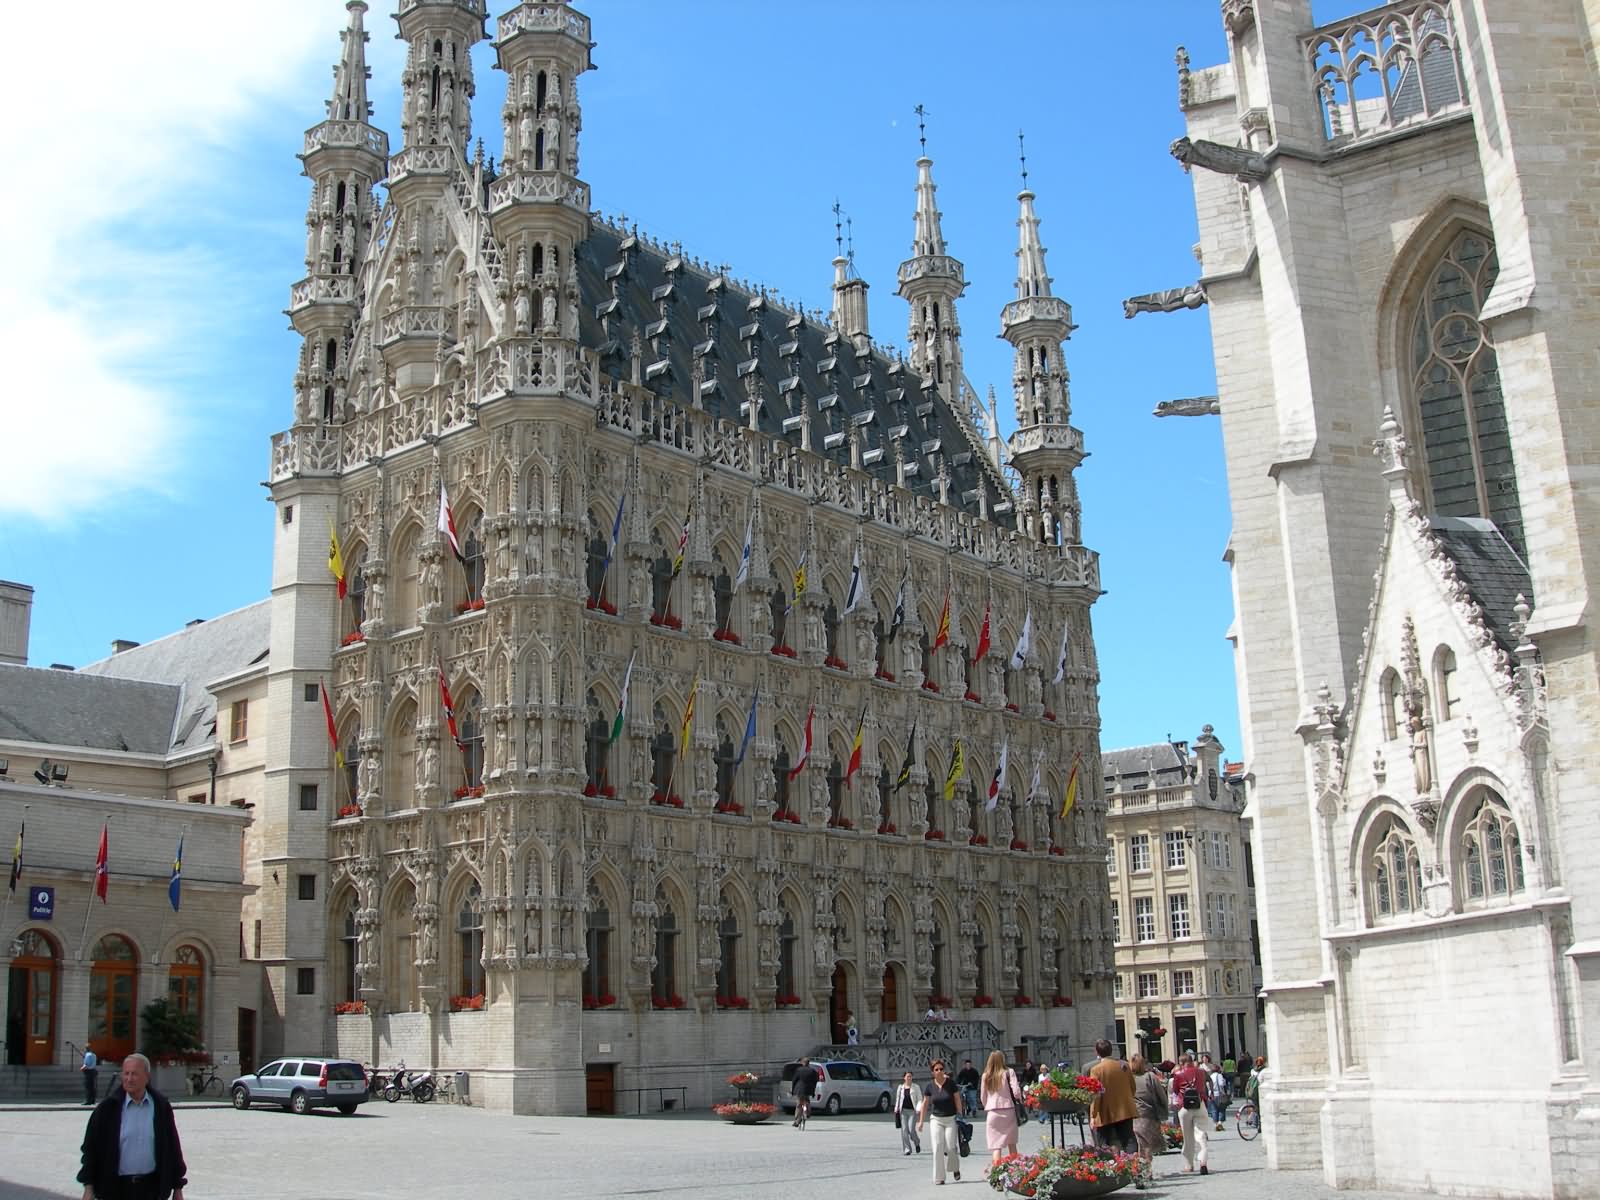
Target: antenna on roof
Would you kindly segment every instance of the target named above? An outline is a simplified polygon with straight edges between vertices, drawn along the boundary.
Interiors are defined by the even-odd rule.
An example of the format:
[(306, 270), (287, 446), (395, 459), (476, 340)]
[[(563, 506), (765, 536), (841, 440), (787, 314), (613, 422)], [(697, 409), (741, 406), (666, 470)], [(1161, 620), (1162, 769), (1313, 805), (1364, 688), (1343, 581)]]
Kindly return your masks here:
[(926, 158), (925, 117), (929, 114), (923, 105), (919, 103), (915, 108), (914, 111), (918, 117), (919, 133), (919, 140), (921, 147), (922, 156)]
[(1019, 155), (1021, 166), (1021, 175), (1023, 190), (1027, 190), (1027, 183), (1028, 173), (1026, 167), (1025, 140), (1023, 131), (1019, 129), (1018, 135), (1019, 147)]

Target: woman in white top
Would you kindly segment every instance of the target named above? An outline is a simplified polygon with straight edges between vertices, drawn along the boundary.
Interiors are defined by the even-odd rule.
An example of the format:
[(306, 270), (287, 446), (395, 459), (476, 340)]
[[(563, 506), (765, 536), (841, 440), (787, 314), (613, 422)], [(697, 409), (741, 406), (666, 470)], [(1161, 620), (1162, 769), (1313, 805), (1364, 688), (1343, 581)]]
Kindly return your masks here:
[(900, 1130), (903, 1153), (908, 1156), (915, 1152), (920, 1154), (922, 1149), (917, 1128), (917, 1121), (923, 1098), (923, 1092), (914, 1081), (912, 1072), (906, 1070), (895, 1094), (894, 1112), (897, 1126)]

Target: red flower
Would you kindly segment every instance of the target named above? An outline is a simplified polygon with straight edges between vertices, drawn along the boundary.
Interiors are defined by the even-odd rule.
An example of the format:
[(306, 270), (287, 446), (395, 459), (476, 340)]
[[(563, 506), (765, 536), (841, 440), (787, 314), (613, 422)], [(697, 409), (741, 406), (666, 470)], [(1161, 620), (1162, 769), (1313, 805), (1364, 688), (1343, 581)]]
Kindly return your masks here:
[(714, 640), (731, 644), (737, 646), (743, 645), (738, 635), (730, 629), (719, 629), (713, 633)]
[(936, 682), (931, 679), (925, 679), (921, 685), (922, 689), (938, 694), (941, 690), (940, 687)]
[(1009, 848), (1014, 851), (1027, 851), (1029, 847), (1027, 842), (1021, 839), (1014, 838), (1010, 843)]
[(896, 682), (896, 677), (893, 673), (879, 667), (875, 673), (875, 678), (891, 683)]
[(936, 841), (942, 841), (946, 840), (946, 835), (943, 830), (929, 829), (925, 835), (925, 840)]
[(1048, 721), (1055, 722), (1057, 719), (1056, 715), (1053, 711), (1046, 709), (1043, 714), (1044, 719)]
[(1005, 706), (1005, 711), (1013, 713), (1019, 713), (1020, 711), (1018, 704), (1008, 702)]
[(340, 645), (341, 648), (347, 647), (354, 644), (365, 641), (365, 634), (358, 630), (346, 636), (341, 640)]
[(842, 671), (847, 670), (847, 665), (845, 661), (834, 655), (828, 655), (824, 661), (824, 666), (835, 670)]
[(990, 843), (986, 835), (979, 833), (972, 835), (969, 839), (969, 845), (976, 846), (986, 846)]
[(968, 690), (964, 696), (964, 700), (976, 703), (981, 703), (981, 696), (974, 691)]
[(893, 822), (882, 822), (876, 831), (880, 834), (889, 835), (897, 834), (897, 829)]
[(1060, 846), (1053, 846), (1050, 847), (1049, 853), (1058, 856), (1064, 856), (1064, 848)]

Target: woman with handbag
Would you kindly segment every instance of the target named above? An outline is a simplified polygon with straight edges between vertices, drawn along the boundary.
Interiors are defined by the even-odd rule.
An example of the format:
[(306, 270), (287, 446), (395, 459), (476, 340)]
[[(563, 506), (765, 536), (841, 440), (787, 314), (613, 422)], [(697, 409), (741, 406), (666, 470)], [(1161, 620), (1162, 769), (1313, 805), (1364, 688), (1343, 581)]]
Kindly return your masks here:
[(1015, 1072), (1007, 1067), (1002, 1051), (995, 1050), (989, 1055), (980, 1083), (980, 1102), (986, 1114), (987, 1145), (992, 1154), (992, 1162), (998, 1162), (1004, 1155), (1017, 1153), (1019, 1126), (1026, 1117), (1026, 1106)]
[(915, 1082), (911, 1071), (906, 1071), (897, 1090), (894, 1111), (895, 1126), (900, 1130), (903, 1154), (909, 1156), (914, 1152), (921, 1153), (921, 1142), (918, 1134), (916, 1117), (922, 1105), (923, 1091)]

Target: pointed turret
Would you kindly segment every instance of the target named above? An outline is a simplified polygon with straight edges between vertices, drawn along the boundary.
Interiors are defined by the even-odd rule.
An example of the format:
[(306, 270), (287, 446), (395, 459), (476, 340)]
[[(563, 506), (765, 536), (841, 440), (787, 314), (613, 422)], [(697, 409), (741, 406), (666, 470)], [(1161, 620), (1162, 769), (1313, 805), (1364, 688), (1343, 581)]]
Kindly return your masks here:
[(368, 5), (362, 0), (348, 0), (349, 19), (334, 72), (334, 88), (326, 107), (326, 119), (307, 131), (302, 159), (304, 173), (313, 183), (307, 214), (306, 278), (292, 286), (289, 316), (304, 339), (296, 381), (296, 423), (342, 421), (349, 376), (349, 343), (356, 315), (357, 277), (365, 264), (375, 220), (373, 188), (384, 175), (388, 147), (386, 135), (370, 123), (371, 109), (367, 96), (366, 33), (363, 20)]
[(1084, 458), (1082, 433), (1072, 427), (1069, 382), (1062, 345), (1073, 329), (1070, 306), (1052, 294), (1032, 191), (1027, 189), (1024, 169), (1024, 189), (1019, 193), (1017, 298), (1003, 307), (1001, 335), (1014, 346), (1014, 389), (1017, 429), (1010, 439), (1011, 461), (1024, 480), (1019, 523), (1028, 535), (1047, 543), (1078, 544), (1081, 539), (1081, 510), (1072, 473)]
[(851, 259), (842, 253), (833, 259), (834, 277), (832, 287), (833, 307), (830, 317), (835, 327), (852, 341), (858, 353), (866, 353), (870, 346), (867, 299), (868, 285), (855, 271)]
[(932, 160), (924, 153), (917, 161), (918, 179), (912, 256), (899, 266), (897, 293), (907, 300), (910, 308), (908, 338), (911, 366), (925, 377), (933, 379), (948, 403), (954, 404), (959, 394), (963, 376), (960, 329), (955, 302), (965, 290), (963, 263), (947, 254), (932, 174)]

